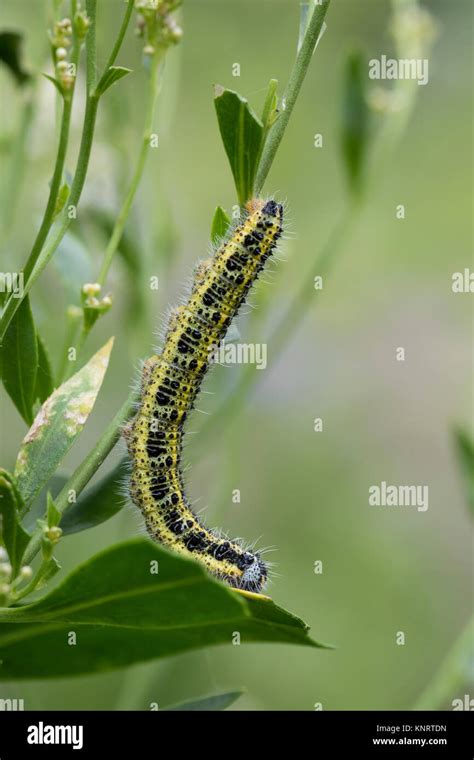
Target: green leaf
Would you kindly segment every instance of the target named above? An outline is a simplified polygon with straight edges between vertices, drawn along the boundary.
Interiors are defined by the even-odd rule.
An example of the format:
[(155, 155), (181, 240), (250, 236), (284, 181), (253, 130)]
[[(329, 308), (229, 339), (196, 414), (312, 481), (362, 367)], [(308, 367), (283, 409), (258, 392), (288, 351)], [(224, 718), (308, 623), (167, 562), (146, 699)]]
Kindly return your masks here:
[(258, 160), (261, 152), (263, 136), (263, 125), (251, 108), (246, 100), (237, 93), (217, 85), (215, 89), (215, 97), (214, 101), (221, 135), (231, 168), (239, 200), (242, 205), (252, 197), (254, 182), (258, 166)]
[(47, 527), (55, 527), (59, 525), (61, 514), (57, 508), (51, 495), (48, 491), (47, 498)]
[(54, 472), (82, 430), (93, 407), (107, 368), (113, 341), (112, 337), (90, 360), (87, 364), (67, 381), (54, 391), (41, 407), (31, 427), (23, 441), (16, 462), (15, 473), (22, 496), (28, 506)]
[(467, 432), (461, 428), (457, 428), (454, 433), (457, 457), (462, 474), (464, 478), (464, 482), (468, 505), (470, 513), (474, 518), (474, 442)]
[(18, 85), (22, 86), (32, 77), (26, 70), (23, 65), (22, 44), (23, 46), (23, 34), (16, 32), (8, 31), (0, 32), (0, 61), (6, 65), (15, 79)]
[(1, 350), (2, 378), (5, 389), (27, 424), (31, 425), (33, 418), (33, 405), (35, 393), (38, 361), (38, 355), (37, 338), (29, 298), (25, 297), (14, 316), (6, 333)]
[(271, 79), (268, 86), (262, 113), (262, 119), (263, 129), (261, 143), (259, 153), (256, 162), (257, 167), (258, 167), (267, 137), (271, 128), (274, 124), (279, 116), (277, 91), (278, 81), (275, 79)]
[(44, 77), (52, 83), (62, 97), (64, 97), (64, 91), (62, 86), (59, 80), (48, 74), (43, 72), (42, 75)]
[[(277, 606), (269, 598), (235, 592), (209, 576), (200, 564), (171, 553), (146, 538), (138, 538), (106, 550), (76, 569), (58, 586), (36, 603), (6, 610), (1, 613), (0, 646), (0, 680), (60, 677), (100, 672), (219, 644), (232, 648), (233, 638), (238, 631), (242, 646), (255, 642), (269, 642), (323, 647), (308, 636), (308, 628), (301, 620)], [(77, 631), (77, 647), (67, 647), (67, 634), (72, 629)]]
[(68, 199), (70, 192), (70, 186), (68, 183), (64, 183), (60, 188), (58, 195), (57, 195), (53, 218), (56, 218), (64, 208)]
[(114, 84), (124, 77), (129, 74), (132, 70), (125, 67), (113, 66), (108, 69), (105, 75), (97, 91), (97, 95), (101, 95)]
[(217, 206), (214, 215), (211, 228), (211, 241), (213, 245), (217, 245), (225, 236), (231, 224), (231, 220), (221, 206)]
[(273, 125), (278, 117), (278, 101), (277, 92), (278, 80), (272, 78), (269, 83), (263, 109), (262, 114), (262, 122), (264, 129), (266, 135)]
[(362, 186), (364, 166), (368, 143), (370, 122), (369, 117), (370, 113), (366, 98), (367, 77), (362, 53), (354, 53), (348, 56), (346, 63), (343, 101), (342, 144), (342, 152), (348, 176), (350, 187), (353, 192), (359, 192)]
[(42, 403), (50, 396), (54, 389), (54, 383), (53, 374), (48, 353), (44, 344), (38, 333), (37, 334), (37, 345), (38, 363), (35, 390), (34, 394), (35, 400), (38, 399)]
[(35, 498), (25, 518), (23, 523), (26, 529), (31, 532), (36, 529), (38, 518), (45, 518), (47, 509), (47, 503), (48, 493), (50, 492), (53, 499), (55, 499), (69, 479), (70, 476), (54, 474), (47, 482), (44, 487)]
[(18, 572), (25, 549), (30, 540), (30, 536), (23, 528), (20, 522), (19, 514), (21, 506), (19, 502), (12, 482), (0, 474), (0, 537), (8, 553), (10, 562), (13, 569), (12, 577), (15, 578)]
[(127, 460), (123, 459), (115, 468), (95, 485), (82, 492), (75, 503), (70, 506), (63, 514), (60, 525), (64, 535), (71, 534), (91, 528), (111, 518), (121, 510), (126, 502), (123, 493), (123, 485), (125, 477), (130, 472)]
[(21, 511), (23, 504), (21, 496), (17, 488), (16, 480), (13, 474), (8, 471), (2, 467), (0, 467), (0, 477), (2, 477), (9, 482), (12, 486), (14, 490), (15, 494), (15, 498), (19, 505), (19, 511)]
[(244, 692), (240, 691), (234, 691), (220, 694), (212, 695), (195, 700), (192, 700), (162, 708), (161, 711), (212, 711), (223, 710), (235, 702)]

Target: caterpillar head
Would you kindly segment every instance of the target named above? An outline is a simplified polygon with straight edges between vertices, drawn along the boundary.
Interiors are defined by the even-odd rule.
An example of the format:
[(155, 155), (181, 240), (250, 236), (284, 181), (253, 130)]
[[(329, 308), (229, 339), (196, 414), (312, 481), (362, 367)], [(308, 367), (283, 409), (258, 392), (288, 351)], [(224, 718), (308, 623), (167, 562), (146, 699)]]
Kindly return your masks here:
[(238, 559), (237, 564), (242, 573), (236, 580), (235, 584), (237, 588), (244, 590), (256, 592), (261, 591), (265, 584), (268, 576), (266, 565), (260, 557), (258, 553), (245, 552)]
[(249, 214), (253, 214), (256, 212), (260, 212), (265, 216), (276, 218), (281, 223), (283, 219), (283, 205), (272, 199), (268, 200), (264, 200), (260, 198), (253, 198), (247, 202), (246, 207)]

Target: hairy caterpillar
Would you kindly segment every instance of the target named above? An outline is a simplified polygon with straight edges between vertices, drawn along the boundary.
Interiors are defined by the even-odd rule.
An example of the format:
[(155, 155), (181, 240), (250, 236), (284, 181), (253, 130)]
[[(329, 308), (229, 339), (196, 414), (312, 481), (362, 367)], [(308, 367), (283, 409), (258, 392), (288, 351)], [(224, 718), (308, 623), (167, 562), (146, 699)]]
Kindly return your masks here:
[(198, 264), (193, 284), (187, 302), (173, 311), (167, 327), (162, 351), (145, 362), (142, 375), (141, 396), (136, 417), (123, 429), (132, 462), (130, 492), (133, 501), (143, 513), (147, 530), (151, 537), (176, 551), (193, 557), (205, 565), (208, 571), (234, 587), (249, 591), (260, 591), (267, 580), (267, 568), (259, 554), (248, 551), (238, 543), (207, 529), (192, 510), (184, 492), (181, 462), (183, 426), (187, 415), (192, 408), (208, 366), (209, 352), (222, 340), (282, 233), (283, 207), (273, 200), (252, 199), (246, 206), (245, 217), (211, 258)]

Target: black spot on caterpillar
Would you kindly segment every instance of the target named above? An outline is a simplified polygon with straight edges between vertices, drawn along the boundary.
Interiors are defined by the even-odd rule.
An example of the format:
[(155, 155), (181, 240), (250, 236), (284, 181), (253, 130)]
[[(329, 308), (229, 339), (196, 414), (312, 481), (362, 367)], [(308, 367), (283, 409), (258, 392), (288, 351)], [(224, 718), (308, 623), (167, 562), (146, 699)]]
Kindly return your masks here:
[(217, 250), (213, 257), (199, 264), (187, 302), (172, 313), (167, 327), (162, 351), (145, 362), (142, 375), (141, 394), (137, 415), (123, 430), (132, 460), (130, 491), (133, 501), (143, 513), (147, 530), (151, 537), (178, 552), (193, 557), (205, 565), (209, 572), (236, 588), (257, 592), (263, 588), (267, 578), (267, 568), (259, 554), (248, 551), (238, 543), (206, 528), (193, 511), (184, 492), (181, 465), (182, 436), (185, 419), (192, 408), (207, 369), (210, 351), (223, 339), (231, 322), (244, 302), (249, 291), (276, 245), (282, 231), (283, 207), (273, 200), (253, 199), (247, 203), (243, 220)]

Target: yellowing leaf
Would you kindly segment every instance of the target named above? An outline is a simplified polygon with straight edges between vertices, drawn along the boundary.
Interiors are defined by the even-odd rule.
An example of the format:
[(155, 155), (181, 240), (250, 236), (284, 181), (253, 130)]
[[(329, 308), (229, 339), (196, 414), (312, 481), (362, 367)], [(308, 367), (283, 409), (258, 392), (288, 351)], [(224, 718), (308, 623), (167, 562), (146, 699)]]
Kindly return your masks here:
[(54, 472), (82, 430), (92, 410), (106, 372), (113, 343), (112, 337), (90, 360), (85, 366), (52, 393), (46, 400), (39, 411), (22, 443), (16, 462), (15, 474), (20, 492), (28, 506)]

